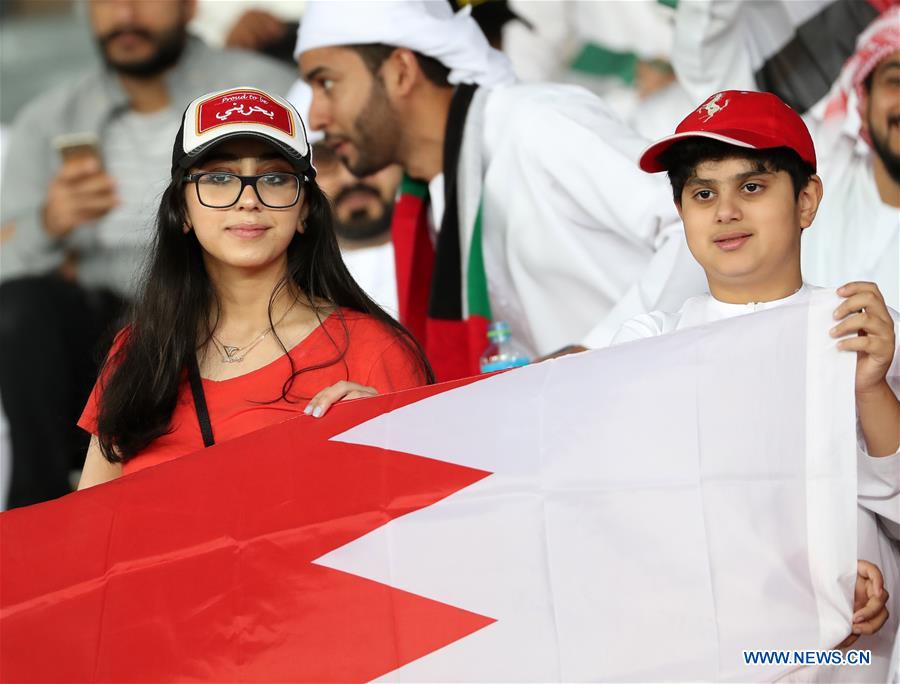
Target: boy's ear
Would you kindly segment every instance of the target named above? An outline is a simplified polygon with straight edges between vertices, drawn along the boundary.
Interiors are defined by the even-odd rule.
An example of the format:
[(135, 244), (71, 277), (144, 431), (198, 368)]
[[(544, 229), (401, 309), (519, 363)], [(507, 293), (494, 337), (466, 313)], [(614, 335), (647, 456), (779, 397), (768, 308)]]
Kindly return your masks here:
[(812, 224), (823, 196), (823, 185), (819, 176), (814, 174), (810, 178), (805, 187), (801, 189), (798, 198), (798, 206), (800, 226), (801, 230), (807, 228)]
[(679, 199), (674, 200), (674, 203), (678, 214), (680, 219), (683, 221), (683, 217), (682, 204), (680, 197)]

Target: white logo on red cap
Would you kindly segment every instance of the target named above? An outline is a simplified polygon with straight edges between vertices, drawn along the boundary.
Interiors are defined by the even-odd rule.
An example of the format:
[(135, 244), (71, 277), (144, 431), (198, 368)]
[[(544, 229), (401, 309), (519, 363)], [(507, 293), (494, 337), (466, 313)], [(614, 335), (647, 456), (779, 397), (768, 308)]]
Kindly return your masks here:
[(293, 118), (287, 108), (274, 101), (259, 91), (249, 90), (235, 90), (213, 96), (197, 105), (196, 132), (198, 136), (215, 127), (231, 124), (255, 123), (274, 128), (289, 136), (294, 136), (294, 127)]
[(216, 113), (216, 118), (222, 121), (226, 121), (231, 115), (236, 113), (246, 117), (248, 117), (255, 112), (261, 113), (271, 119), (274, 119), (274, 113), (266, 110), (261, 107), (253, 106), (246, 108), (242, 105), (231, 108), (222, 113)]
[(707, 116), (701, 121), (705, 123), (712, 119), (718, 113), (728, 106), (731, 100), (725, 100), (724, 104), (720, 105), (718, 103), (724, 96), (721, 92), (712, 97), (697, 110), (698, 114), (705, 112)]

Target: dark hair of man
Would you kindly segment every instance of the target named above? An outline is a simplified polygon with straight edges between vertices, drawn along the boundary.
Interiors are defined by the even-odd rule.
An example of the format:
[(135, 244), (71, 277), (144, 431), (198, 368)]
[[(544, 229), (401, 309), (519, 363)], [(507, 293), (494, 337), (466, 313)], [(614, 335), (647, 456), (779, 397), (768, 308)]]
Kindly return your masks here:
[[(361, 57), (367, 68), (373, 75), (377, 74), (382, 65), (397, 47), (378, 43), (373, 44), (361, 44), (346, 46)], [(450, 70), (439, 61), (435, 59), (413, 51), (419, 67), (429, 82), (439, 87), (451, 87), (448, 80)]]
[(795, 151), (787, 147), (760, 149), (744, 148), (713, 139), (697, 137), (678, 141), (672, 145), (658, 157), (667, 170), (675, 202), (680, 204), (684, 185), (695, 173), (698, 166), (705, 162), (729, 159), (744, 159), (756, 163), (758, 172), (771, 172), (786, 171), (792, 180), (795, 200), (814, 174), (814, 169), (810, 164), (802, 160)]
[[(177, 171), (162, 197), (158, 214), (156, 234), (139, 295), (133, 306), (119, 351), (107, 360), (102, 370), (97, 428), (101, 450), (109, 462), (126, 462), (161, 435), (167, 434), (189, 359), (212, 338), (220, 307), (204, 266), (202, 249), (193, 230), (184, 234), (187, 212), (184, 197), (184, 171)], [(281, 291), (291, 297), (296, 290), (322, 321), (320, 301), (368, 314), (385, 326), (418, 358), (424, 376), (430, 384), (435, 379), (424, 353), (409, 332), (374, 303), (355, 282), (344, 265), (335, 236), (328, 199), (312, 179), (303, 185), (307, 211), (304, 234), (295, 234), (287, 249), (288, 275), (275, 287), (269, 302), (269, 320), (272, 325), (272, 303)], [(331, 314), (341, 321), (344, 339), (330, 339), (336, 351), (332, 359), (298, 369), (283, 342), (275, 335), (292, 367), (277, 398), (257, 401), (262, 404), (283, 400), (297, 402), (304, 398), (288, 396), (295, 378), (302, 373), (342, 363), (350, 342), (347, 322), (339, 309)]]

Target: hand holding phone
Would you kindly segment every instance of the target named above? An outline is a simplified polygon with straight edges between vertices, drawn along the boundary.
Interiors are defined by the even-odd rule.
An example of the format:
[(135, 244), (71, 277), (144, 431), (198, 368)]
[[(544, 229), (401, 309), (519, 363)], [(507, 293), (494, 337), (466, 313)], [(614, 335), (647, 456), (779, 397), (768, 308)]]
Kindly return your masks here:
[(59, 154), (64, 165), (82, 160), (95, 159), (98, 166), (102, 167), (102, 158), (99, 147), (99, 140), (96, 134), (90, 133), (63, 134), (53, 139), (52, 144)]
[(43, 222), (46, 231), (56, 237), (62, 237), (84, 223), (100, 218), (117, 205), (119, 201), (114, 181), (104, 170), (97, 137), (92, 134), (72, 134), (56, 138), (53, 142), (61, 157), (62, 164), (50, 184), (43, 210)]

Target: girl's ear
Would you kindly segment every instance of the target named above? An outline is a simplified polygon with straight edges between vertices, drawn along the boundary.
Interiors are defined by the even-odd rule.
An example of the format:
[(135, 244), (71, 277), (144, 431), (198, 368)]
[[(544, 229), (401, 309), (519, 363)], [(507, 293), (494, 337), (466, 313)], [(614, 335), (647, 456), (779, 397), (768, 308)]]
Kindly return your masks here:
[(309, 207), (308, 203), (304, 202), (301, 208), (300, 213), (298, 219), (297, 232), (301, 234), (305, 232), (306, 225), (306, 221), (308, 217), (309, 213)]

